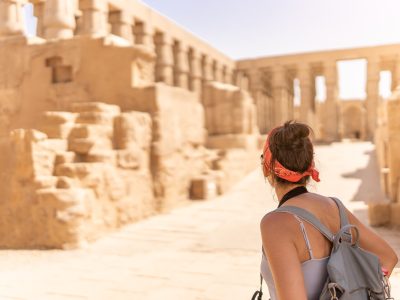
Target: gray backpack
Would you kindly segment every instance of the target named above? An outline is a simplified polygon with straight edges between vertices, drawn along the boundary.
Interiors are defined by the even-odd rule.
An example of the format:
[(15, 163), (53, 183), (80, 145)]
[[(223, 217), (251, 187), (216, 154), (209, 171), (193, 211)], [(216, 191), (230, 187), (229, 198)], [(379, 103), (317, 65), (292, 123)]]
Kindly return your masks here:
[[(377, 256), (360, 248), (358, 243), (359, 239), (359, 232), (356, 226), (349, 224), (345, 208), (339, 199), (333, 198), (339, 208), (341, 228), (336, 235), (332, 234), (329, 229), (318, 220), (314, 215), (307, 211), (298, 207), (290, 206), (283, 206), (275, 210), (277, 212), (289, 212), (310, 223), (324, 235), (329, 240), (333, 243), (330, 257), (327, 265), (328, 277), (319, 299), (324, 300), (380, 300), (391, 299), (389, 285), (387, 281), (382, 274), (380, 262)], [(355, 229), (356, 235), (352, 238), (351, 228)]]

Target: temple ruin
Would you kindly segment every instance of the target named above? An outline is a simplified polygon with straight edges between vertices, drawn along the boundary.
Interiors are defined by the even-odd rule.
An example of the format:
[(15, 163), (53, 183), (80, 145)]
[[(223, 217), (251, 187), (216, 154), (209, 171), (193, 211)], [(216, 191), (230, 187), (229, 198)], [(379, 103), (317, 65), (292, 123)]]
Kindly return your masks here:
[[(260, 135), (288, 119), (297, 119), (312, 126), (317, 140), (331, 142), (342, 138), (375, 139), (382, 169), (382, 184), (391, 202), (396, 203), (400, 196), (398, 166), (398, 115), (400, 99), (396, 91), (390, 101), (382, 101), (379, 96), (379, 71), (391, 70), (394, 91), (400, 77), (400, 45), (392, 45), (261, 58), (235, 61), (139, 1), (131, 0), (0, 0), (0, 148), (3, 154), (0, 158), (0, 248), (66, 248), (79, 246), (123, 225), (180, 205), (186, 199), (206, 199), (225, 192), (249, 171), (259, 167), (259, 152), (263, 140)], [(367, 100), (341, 102), (338, 96), (337, 61), (363, 58), (367, 60)], [(27, 37), (24, 32), (22, 6), (32, 2), (37, 20), (37, 36)], [(326, 102), (318, 103), (315, 99), (315, 76), (325, 76)], [(293, 79), (300, 80), (301, 102), (299, 106), (294, 105)]]

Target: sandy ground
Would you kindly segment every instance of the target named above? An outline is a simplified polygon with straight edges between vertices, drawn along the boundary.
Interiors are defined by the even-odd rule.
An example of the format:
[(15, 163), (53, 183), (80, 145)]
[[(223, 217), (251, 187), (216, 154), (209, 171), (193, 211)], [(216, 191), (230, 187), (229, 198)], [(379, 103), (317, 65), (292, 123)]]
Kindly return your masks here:
[[(277, 203), (272, 191), (262, 178), (261, 170), (257, 168), (228, 193), (218, 198), (203, 202), (197, 202), (126, 227), (83, 249), (70, 251), (0, 251), (0, 299), (23, 299), (36, 300), (59, 299), (130, 300), (134, 299), (147, 300), (153, 299), (218, 300), (226, 299), (237, 300), (250, 299), (258, 284), (259, 277), (260, 247), (259, 221), (265, 213), (275, 208)], [(366, 222), (366, 201), (379, 201), (384, 198), (380, 190), (373, 144), (366, 142), (344, 143), (316, 147), (316, 161), (321, 173), (321, 182), (310, 187), (312, 191), (327, 195), (337, 196), (361, 219)], [(400, 257), (400, 232), (378, 227), (378, 232), (394, 247)], [(396, 269), (391, 280), (394, 298), (400, 300), (400, 270)]]

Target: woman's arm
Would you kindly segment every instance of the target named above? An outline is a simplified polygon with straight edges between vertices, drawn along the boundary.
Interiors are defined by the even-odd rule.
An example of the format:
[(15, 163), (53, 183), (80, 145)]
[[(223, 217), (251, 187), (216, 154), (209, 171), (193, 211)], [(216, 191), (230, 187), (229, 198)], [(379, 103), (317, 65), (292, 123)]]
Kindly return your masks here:
[(350, 224), (356, 225), (359, 231), (360, 235), (359, 243), (360, 247), (364, 249), (377, 255), (380, 261), (381, 265), (389, 271), (389, 277), (392, 272), (394, 268), (398, 261), (398, 258), (395, 252), (391, 246), (371, 229), (366, 226), (356, 217), (348, 210), (347, 211), (348, 218)]
[(307, 294), (305, 288), (303, 275), (295, 244), (291, 239), (293, 236), (292, 234), (290, 224), (293, 224), (292, 216), (288, 214), (281, 214), (273, 213), (265, 216), (262, 220), (260, 226), (262, 238), (262, 242), (274, 280), (277, 296), (278, 299), (283, 300), (307, 300)]

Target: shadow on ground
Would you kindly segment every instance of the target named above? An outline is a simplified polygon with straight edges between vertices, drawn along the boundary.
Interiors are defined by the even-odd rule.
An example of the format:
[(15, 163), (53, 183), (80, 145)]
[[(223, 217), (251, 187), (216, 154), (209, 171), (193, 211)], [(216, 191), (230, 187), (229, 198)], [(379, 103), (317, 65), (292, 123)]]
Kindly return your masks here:
[(379, 167), (375, 150), (371, 150), (364, 153), (364, 154), (369, 156), (367, 165), (363, 168), (358, 169), (353, 172), (348, 173), (344, 173), (341, 175), (345, 178), (353, 178), (360, 179), (361, 183), (357, 191), (351, 201), (362, 201), (366, 203), (374, 202), (383, 201), (385, 200), (385, 196), (380, 186)]

